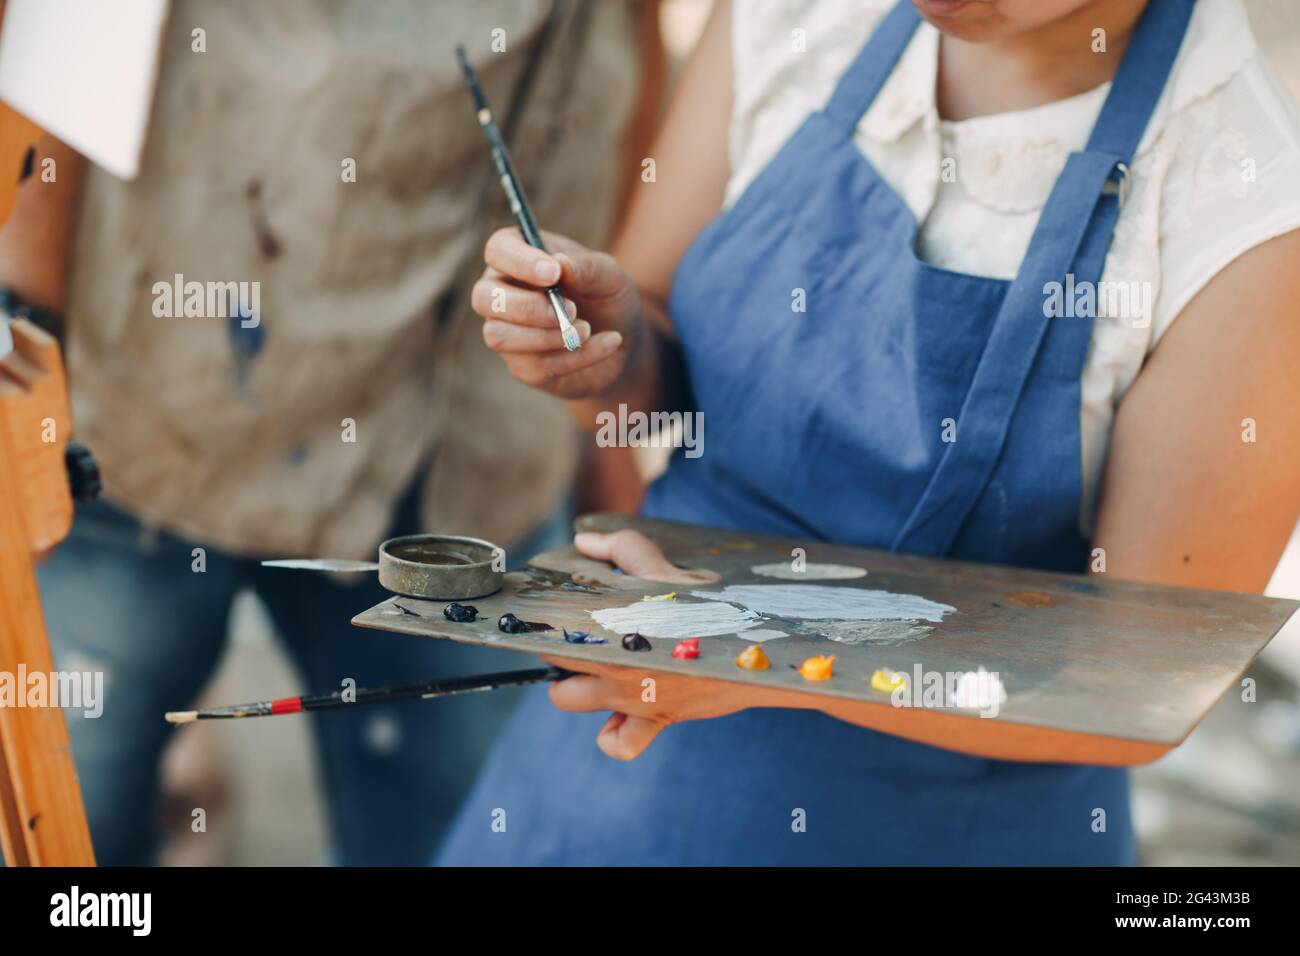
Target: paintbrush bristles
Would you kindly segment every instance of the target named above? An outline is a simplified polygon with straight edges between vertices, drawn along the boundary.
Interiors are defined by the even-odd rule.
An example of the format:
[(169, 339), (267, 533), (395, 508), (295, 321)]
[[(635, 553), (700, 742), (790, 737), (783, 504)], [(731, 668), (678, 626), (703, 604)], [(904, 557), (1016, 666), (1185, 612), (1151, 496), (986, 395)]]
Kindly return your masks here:
[(557, 287), (546, 290), (560, 328), (564, 345), (568, 351), (577, 351), (581, 345), (581, 337), (569, 318), (564, 300)]
[(165, 719), (168, 723), (177, 724), (187, 723), (196, 721), (198, 717), (197, 711), (186, 711), (182, 712), (169, 712), (165, 714)]
[(572, 325), (568, 325), (563, 331), (563, 339), (565, 347), (568, 351), (575, 351), (579, 349), (581, 344), (580, 336), (577, 330)]

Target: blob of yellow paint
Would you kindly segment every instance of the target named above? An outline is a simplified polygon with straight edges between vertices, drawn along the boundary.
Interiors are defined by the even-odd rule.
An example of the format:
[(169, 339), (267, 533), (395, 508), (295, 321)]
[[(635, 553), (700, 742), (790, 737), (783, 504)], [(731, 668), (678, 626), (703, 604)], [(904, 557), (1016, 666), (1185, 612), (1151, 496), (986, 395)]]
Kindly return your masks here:
[(877, 669), (872, 675), (870, 682), (871, 689), (882, 692), (889, 693), (906, 686), (905, 674), (887, 669)]
[(675, 600), (676, 592), (668, 592), (670, 593), (653, 596), (643, 596), (641, 600), (644, 602), (653, 601), (664, 601)]
[(834, 655), (818, 655), (805, 660), (799, 669), (799, 673), (807, 680), (816, 681), (823, 681), (832, 678)]
[(744, 669), (755, 670), (767, 670), (770, 666), (770, 660), (759, 645), (752, 645), (744, 650), (735, 660), (736, 665)]

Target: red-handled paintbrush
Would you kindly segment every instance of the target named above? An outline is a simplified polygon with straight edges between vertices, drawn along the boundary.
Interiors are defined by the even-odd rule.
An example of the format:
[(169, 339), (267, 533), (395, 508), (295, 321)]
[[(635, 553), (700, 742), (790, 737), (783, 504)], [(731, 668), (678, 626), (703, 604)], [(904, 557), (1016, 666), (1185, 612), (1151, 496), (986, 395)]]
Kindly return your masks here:
[(164, 717), (169, 723), (180, 724), (201, 720), (269, 716), (391, 702), (409, 699), (428, 699), (562, 679), (571, 676), (571, 672), (555, 667), (549, 667), (446, 679), (414, 684), (398, 685), (369, 689), (358, 689), (353, 692), (339, 691), (324, 695), (302, 696), (191, 711), (169, 712)]

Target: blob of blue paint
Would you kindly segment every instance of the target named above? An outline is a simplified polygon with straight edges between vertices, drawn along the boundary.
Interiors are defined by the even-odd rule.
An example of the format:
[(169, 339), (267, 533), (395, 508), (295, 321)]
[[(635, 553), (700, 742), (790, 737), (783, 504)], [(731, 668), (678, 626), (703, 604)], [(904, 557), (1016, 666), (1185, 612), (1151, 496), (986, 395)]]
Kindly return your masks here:
[(448, 620), (457, 623), (466, 623), (475, 621), (478, 613), (477, 608), (473, 606), (452, 602), (445, 606), (443, 610), (443, 616)]
[(242, 388), (247, 382), (253, 361), (261, 351), (265, 343), (265, 332), (261, 325), (260, 317), (251, 311), (245, 311), (241, 308), (232, 308), (228, 320), (228, 338), (234, 364), (236, 382)]
[(1101, 587), (1089, 581), (1064, 581), (1063, 586), (1069, 590), (1078, 593), (1094, 596), (1100, 595), (1104, 592)]
[(569, 632), (565, 628), (563, 631), (564, 639), (567, 643), (576, 644), (602, 644), (606, 643), (605, 639), (593, 637), (588, 632), (577, 630)]

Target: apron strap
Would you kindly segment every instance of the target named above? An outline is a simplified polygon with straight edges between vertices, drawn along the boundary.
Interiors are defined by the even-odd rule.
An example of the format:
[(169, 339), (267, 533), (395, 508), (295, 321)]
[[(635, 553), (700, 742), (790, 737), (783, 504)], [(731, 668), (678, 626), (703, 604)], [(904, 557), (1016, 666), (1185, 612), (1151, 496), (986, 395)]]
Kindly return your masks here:
[(1115, 154), (1126, 164), (1130, 163), (1163, 92), (1197, 0), (1149, 0), (1118, 70), (1086, 146), (1086, 150)]
[[(1017, 405), (1046, 338), (1050, 322), (1045, 305), (1047, 283), (1064, 282), (1071, 271), (1077, 282), (1097, 282), (1101, 277), (1126, 182), (1122, 179), (1118, 193), (1110, 187), (1117, 169), (1123, 177), (1161, 95), (1196, 0), (1151, 0), (1142, 16), (1086, 148), (1070, 156), (1043, 209), (1017, 276), (1006, 294), (957, 419), (957, 438), (945, 449), (927, 487), (891, 545), (892, 549), (931, 554), (946, 554), (982, 494), (1000, 458)], [(1070, 363), (1064, 372), (1080, 374), (1094, 326), (1091, 317), (1056, 318), (1062, 348), (1054, 350), (1053, 359)]]
[(850, 137), (862, 116), (870, 106), (893, 71), (897, 62), (906, 48), (921, 18), (910, 0), (899, 0), (895, 7), (883, 18), (839, 80), (825, 111), (843, 127)]
[[(1072, 154), (1045, 205), (1018, 277), (1007, 292), (958, 415), (956, 440), (947, 446), (920, 499), (890, 546), (894, 550), (940, 555), (945, 554), (986, 486), (1006, 440), (1013, 414), (1051, 322), (1044, 313), (1044, 282), (1065, 278), (1060, 263), (1073, 261), (1095, 217), (1100, 219), (1099, 228), (1111, 228), (1119, 203), (1111, 196), (1102, 204), (1110, 211), (1094, 217), (1097, 199), (1115, 167), (1116, 157), (1107, 154), (1082, 152)], [(1090, 334), (1092, 324), (1081, 318), (1055, 319), (1073, 324), (1078, 332)], [(1027, 280), (1029, 276), (1050, 278)]]

